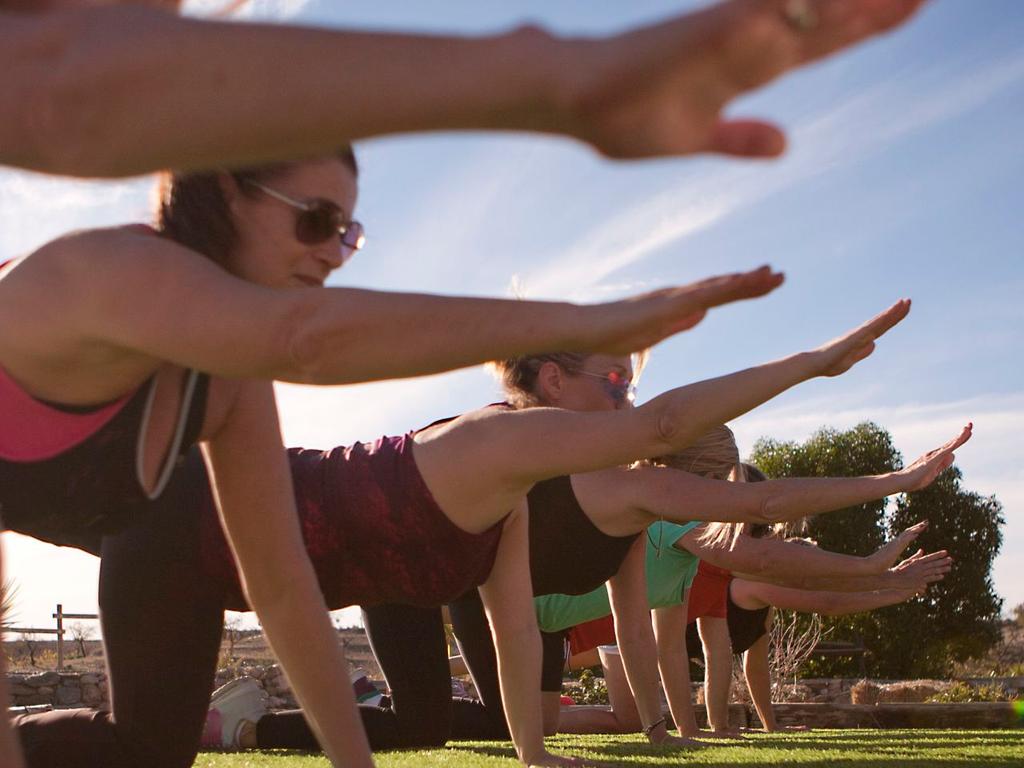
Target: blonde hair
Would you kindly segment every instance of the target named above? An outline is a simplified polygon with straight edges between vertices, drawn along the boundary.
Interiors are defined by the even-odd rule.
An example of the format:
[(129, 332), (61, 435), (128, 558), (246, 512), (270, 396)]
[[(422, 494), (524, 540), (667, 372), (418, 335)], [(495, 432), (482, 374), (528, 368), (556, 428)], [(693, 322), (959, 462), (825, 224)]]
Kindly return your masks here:
[[(579, 352), (557, 352), (555, 353), (526, 355), (494, 361), (486, 364), (487, 368), (499, 379), (507, 401), (517, 409), (547, 405), (537, 392), (537, 382), (540, 370), (544, 363), (552, 362), (568, 375), (574, 376), (579, 374), (592, 354)], [(630, 356), (633, 367), (632, 383), (635, 387), (649, 359), (650, 351), (644, 350)]]
[(516, 409), (540, 406), (545, 404), (535, 390), (540, 369), (545, 362), (552, 362), (571, 376), (579, 373), (591, 355), (587, 353), (571, 352), (558, 352), (549, 354), (527, 355), (490, 362), (488, 366), (500, 380), (506, 399)]
[[(713, 479), (740, 482), (746, 482), (746, 472), (740, 458), (735, 436), (727, 425), (720, 425), (712, 429), (683, 451), (653, 460), (658, 464)], [(707, 525), (700, 537), (700, 543), (711, 546), (731, 546), (742, 532), (744, 523), (733, 523), (714, 522)]]

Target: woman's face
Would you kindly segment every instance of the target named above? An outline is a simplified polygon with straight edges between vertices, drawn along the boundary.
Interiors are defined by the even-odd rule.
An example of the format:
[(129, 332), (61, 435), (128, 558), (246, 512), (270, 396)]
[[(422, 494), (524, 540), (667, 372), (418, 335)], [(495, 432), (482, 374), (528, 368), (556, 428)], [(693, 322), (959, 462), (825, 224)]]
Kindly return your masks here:
[(625, 356), (591, 355), (585, 362), (581, 371), (572, 374), (561, 371), (559, 389), (551, 404), (566, 409), (580, 411), (592, 411), (615, 410), (633, 406), (630, 397), (633, 372), (631, 357)]
[[(296, 222), (301, 210), (251, 185), (241, 182), (247, 189), (236, 186), (229, 194), (229, 202), (239, 236), (239, 242), (231, 261), (231, 271), (241, 277), (270, 287), (321, 287), (330, 273), (345, 263), (340, 236), (332, 236), (323, 242), (312, 244), (302, 242), (296, 234)], [(259, 181), (263, 187), (293, 200), (305, 203), (321, 200), (329, 201), (340, 207), (346, 220), (352, 218), (357, 196), (357, 181), (351, 169), (341, 160), (329, 158), (300, 163), (280, 174)]]

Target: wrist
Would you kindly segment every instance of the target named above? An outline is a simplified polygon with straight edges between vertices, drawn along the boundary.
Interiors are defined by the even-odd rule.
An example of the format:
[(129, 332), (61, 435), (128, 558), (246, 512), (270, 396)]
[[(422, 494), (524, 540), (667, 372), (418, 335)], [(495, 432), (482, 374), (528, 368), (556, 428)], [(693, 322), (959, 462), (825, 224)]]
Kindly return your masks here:
[(541, 764), (545, 763), (546, 751), (525, 753), (520, 755), (519, 760), (522, 765), (529, 766)]
[(647, 737), (651, 743), (656, 744), (664, 741), (667, 736), (667, 722), (664, 716), (643, 728), (643, 732)]
[(570, 78), (566, 76), (570, 60), (570, 43), (537, 26), (522, 26), (489, 39), (490, 58), (509, 63), (507, 85), (503, 90), (505, 101), (496, 105), (493, 123), (494, 127), (513, 128), (550, 133), (564, 133), (571, 102)]

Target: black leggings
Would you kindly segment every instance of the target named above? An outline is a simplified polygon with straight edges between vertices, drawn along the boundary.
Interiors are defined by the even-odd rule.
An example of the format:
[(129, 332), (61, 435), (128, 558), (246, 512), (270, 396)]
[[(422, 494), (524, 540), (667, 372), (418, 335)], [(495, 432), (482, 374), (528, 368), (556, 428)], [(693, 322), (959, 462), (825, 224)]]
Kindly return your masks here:
[(100, 617), (106, 652), (111, 711), (78, 709), (15, 717), (14, 723), (30, 768), (139, 768), (185, 768), (194, 762), (212, 689), (222, 633), (223, 593), (200, 577), (196, 498), (179, 473), (158, 502), (139, 513), (140, 519), (126, 532), (102, 539), (99, 595)]
[[(474, 589), (450, 604), (449, 609), (458, 646), (471, 675), (482, 704), (487, 714), (488, 736), (480, 738), (509, 739), (509, 733), (500, 693), (497, 659), (490, 628), (478, 590)], [(545, 692), (560, 692), (565, 660), (565, 633), (541, 632), (543, 656), (540, 689)], [(459, 734), (456, 729), (455, 738), (474, 738)]]
[[(394, 748), (422, 748), (442, 746), (450, 739), (482, 740), (507, 738), (507, 729), (493, 729), (488, 711), (476, 700), (452, 697), (446, 644), (440, 608), (428, 608), (391, 604), (363, 608), (363, 619), (369, 641), (386, 680), (390, 693), (390, 704), (386, 707), (361, 705), (360, 710), (371, 748), (375, 750)], [(257, 744), (261, 748), (319, 749), (300, 709), (267, 714), (257, 723)]]

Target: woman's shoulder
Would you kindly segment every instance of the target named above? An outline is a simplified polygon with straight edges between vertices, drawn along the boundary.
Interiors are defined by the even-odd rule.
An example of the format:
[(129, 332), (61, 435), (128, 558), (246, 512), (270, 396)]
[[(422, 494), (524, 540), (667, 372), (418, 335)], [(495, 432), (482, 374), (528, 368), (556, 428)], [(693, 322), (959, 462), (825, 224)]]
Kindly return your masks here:
[(166, 284), (175, 284), (188, 274), (205, 273), (210, 270), (224, 271), (212, 261), (162, 235), (144, 223), (118, 226), (72, 231), (46, 243), (27, 257), (19, 267), (26, 270), (25, 278), (44, 279), (49, 289), (56, 290), (63, 286), (82, 293), (82, 286), (112, 285), (120, 292), (127, 287), (145, 288)]

